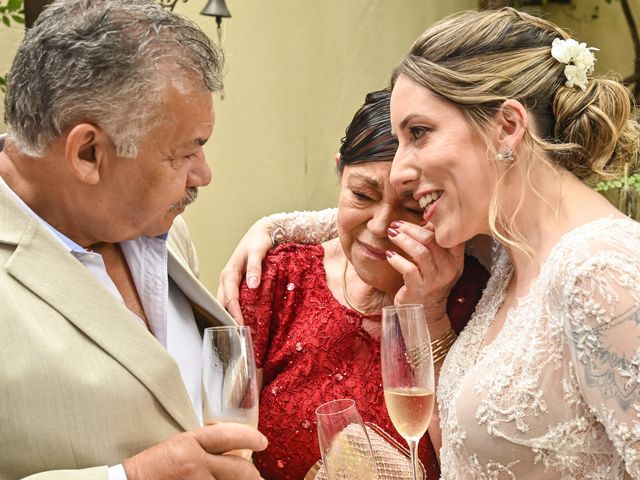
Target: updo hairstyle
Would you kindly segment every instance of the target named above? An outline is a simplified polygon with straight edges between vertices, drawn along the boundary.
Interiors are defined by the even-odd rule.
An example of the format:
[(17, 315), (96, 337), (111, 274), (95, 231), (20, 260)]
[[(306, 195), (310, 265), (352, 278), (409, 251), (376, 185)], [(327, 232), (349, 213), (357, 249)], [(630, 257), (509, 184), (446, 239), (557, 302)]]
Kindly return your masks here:
[[(584, 181), (619, 176), (626, 164), (633, 172), (637, 169), (640, 129), (634, 115), (634, 108), (630, 92), (614, 78), (590, 76), (585, 90), (565, 86), (564, 64), (552, 57), (550, 49), (555, 38), (568, 39), (570, 34), (548, 21), (508, 7), (492, 11), (466, 12), (447, 18), (429, 28), (419, 37), (394, 73), (394, 80), (402, 73), (442, 98), (457, 106), (483, 136), (504, 101), (512, 98), (523, 104), (533, 121), (526, 130), (521, 148), (530, 148), (533, 161), (542, 161), (558, 169), (566, 169)], [(512, 227), (515, 212), (511, 219), (501, 219), (501, 230), (497, 230), (499, 184), (489, 213), (491, 230), (502, 240), (513, 245), (523, 240)], [(523, 170), (529, 183), (530, 163)], [(490, 156), (497, 154), (487, 142)]]
[(341, 175), (345, 166), (367, 162), (392, 161), (397, 149), (397, 139), (391, 134), (390, 113), (390, 89), (385, 89), (367, 94), (365, 102), (357, 111), (345, 131), (345, 136), (341, 139), (340, 158), (337, 167), (338, 174)]

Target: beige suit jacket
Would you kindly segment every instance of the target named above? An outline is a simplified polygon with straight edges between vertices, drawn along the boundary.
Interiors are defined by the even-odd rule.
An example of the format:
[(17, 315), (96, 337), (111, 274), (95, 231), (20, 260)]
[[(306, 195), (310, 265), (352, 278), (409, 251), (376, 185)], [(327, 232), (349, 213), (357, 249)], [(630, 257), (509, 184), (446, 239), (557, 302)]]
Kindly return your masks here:
[[(107, 468), (179, 432), (197, 428), (197, 417), (175, 361), (126, 307), (101, 285), (52, 235), (18, 206), (5, 188), (0, 187), (0, 480), (32, 479), (42, 480), (107, 479)], [(229, 324), (234, 322), (194, 275), (193, 269), (197, 269), (194, 251), (183, 221), (178, 217), (169, 235), (169, 275), (191, 302), (200, 324)]]

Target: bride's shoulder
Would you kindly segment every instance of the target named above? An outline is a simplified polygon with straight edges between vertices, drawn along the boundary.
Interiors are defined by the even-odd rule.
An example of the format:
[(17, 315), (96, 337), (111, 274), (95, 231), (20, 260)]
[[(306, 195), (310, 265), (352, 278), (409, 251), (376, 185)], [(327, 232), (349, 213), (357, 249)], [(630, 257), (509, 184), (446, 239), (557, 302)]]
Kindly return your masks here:
[(564, 258), (572, 261), (587, 262), (595, 257), (605, 259), (609, 257), (614, 258), (621, 255), (625, 256), (631, 261), (640, 261), (640, 224), (632, 219), (606, 217), (580, 226), (565, 234), (559, 243), (560, 259)]
[(552, 262), (556, 282), (566, 295), (574, 295), (578, 290), (590, 292), (610, 290), (618, 292), (613, 296), (621, 295), (621, 290), (640, 293), (640, 224), (628, 218), (605, 218), (581, 226), (563, 237), (553, 255)]

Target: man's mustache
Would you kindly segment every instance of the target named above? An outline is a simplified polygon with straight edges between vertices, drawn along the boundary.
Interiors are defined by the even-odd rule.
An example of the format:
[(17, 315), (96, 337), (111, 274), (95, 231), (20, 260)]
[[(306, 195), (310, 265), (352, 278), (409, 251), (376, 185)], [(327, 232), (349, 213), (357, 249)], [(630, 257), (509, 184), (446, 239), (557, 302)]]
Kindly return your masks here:
[(169, 210), (177, 210), (185, 208), (190, 204), (195, 201), (198, 195), (198, 191), (197, 187), (191, 187), (186, 190), (186, 195), (182, 199), (170, 206)]

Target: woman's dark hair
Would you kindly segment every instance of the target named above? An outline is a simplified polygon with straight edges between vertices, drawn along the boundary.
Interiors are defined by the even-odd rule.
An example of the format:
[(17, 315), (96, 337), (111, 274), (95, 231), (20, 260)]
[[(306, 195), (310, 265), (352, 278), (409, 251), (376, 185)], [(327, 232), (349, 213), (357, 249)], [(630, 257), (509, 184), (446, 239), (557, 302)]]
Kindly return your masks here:
[(397, 139), (391, 134), (390, 113), (390, 99), (391, 93), (389, 89), (368, 93), (363, 104), (356, 113), (345, 131), (345, 136), (341, 139), (340, 159), (336, 168), (341, 175), (345, 166), (360, 163), (384, 161), (393, 161), (397, 148)]

